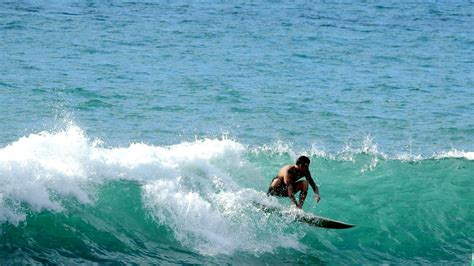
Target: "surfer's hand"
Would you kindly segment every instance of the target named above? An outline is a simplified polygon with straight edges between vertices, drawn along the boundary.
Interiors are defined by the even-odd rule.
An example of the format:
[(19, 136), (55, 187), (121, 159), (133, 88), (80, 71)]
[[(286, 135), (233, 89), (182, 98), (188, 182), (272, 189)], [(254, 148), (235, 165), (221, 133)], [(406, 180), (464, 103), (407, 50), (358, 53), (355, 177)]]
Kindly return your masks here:
[(315, 194), (315, 199), (317, 203), (320, 201), (320, 195), (319, 194)]

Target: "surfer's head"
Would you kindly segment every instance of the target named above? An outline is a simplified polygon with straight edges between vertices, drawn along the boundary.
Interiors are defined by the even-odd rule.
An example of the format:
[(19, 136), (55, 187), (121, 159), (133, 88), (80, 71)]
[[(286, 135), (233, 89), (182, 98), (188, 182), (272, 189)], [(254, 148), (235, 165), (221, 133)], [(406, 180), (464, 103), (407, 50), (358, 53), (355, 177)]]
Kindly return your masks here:
[(308, 157), (304, 156), (301, 156), (297, 159), (296, 164), (297, 166), (301, 166), (306, 165), (306, 167), (308, 167), (310, 163), (310, 159)]

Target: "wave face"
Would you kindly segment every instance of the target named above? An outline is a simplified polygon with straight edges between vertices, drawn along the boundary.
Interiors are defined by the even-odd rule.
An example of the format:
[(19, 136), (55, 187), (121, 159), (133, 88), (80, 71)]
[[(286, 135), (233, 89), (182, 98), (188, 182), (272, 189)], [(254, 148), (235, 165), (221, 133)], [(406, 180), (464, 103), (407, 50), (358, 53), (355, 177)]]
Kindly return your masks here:
[[(390, 158), (377, 150), (375, 145), (369, 142), (357, 149), (348, 149), (336, 154), (327, 154), (313, 147), (305, 151), (296, 151), (282, 143), (253, 147), (226, 138), (197, 140), (166, 146), (157, 146), (138, 143), (123, 147), (108, 147), (99, 140), (90, 140), (79, 127), (73, 125), (64, 130), (38, 133), (23, 137), (0, 149), (0, 261), (22, 263), (75, 262), (202, 263), (292, 263), (295, 254), (302, 262), (355, 264), (397, 262), (402, 263), (463, 263), (469, 261), (474, 240), (471, 226), (474, 221), (472, 212), (474, 199), (472, 195), (474, 164), (471, 152), (454, 151), (440, 152), (428, 158), (403, 154)], [(316, 206), (311, 191), (304, 209), (308, 212), (356, 224), (354, 229), (340, 231), (315, 228), (289, 221), (290, 217), (280, 217), (263, 213), (252, 205), (253, 201), (284, 207), (290, 205), (287, 199), (269, 198), (264, 193), (271, 179), (281, 165), (291, 163), (301, 152), (310, 156), (312, 173), (320, 187), (322, 201)]]

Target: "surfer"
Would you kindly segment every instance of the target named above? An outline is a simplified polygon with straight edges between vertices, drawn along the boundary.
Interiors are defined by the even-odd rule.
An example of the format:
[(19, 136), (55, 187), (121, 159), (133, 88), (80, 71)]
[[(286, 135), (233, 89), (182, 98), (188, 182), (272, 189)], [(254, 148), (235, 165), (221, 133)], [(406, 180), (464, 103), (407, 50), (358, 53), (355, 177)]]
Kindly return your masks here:
[[(295, 165), (287, 165), (282, 167), (275, 178), (274, 177), (268, 190), (267, 195), (286, 197), (290, 198), (294, 206), (301, 209), (307, 196), (308, 184), (311, 186), (315, 194), (316, 203), (320, 201), (319, 190), (312, 178), (309, 169), (310, 159), (305, 156), (300, 156), (297, 160)], [(296, 201), (295, 194), (299, 192), (299, 203)], [(306, 177), (306, 180), (297, 181), (302, 177)]]

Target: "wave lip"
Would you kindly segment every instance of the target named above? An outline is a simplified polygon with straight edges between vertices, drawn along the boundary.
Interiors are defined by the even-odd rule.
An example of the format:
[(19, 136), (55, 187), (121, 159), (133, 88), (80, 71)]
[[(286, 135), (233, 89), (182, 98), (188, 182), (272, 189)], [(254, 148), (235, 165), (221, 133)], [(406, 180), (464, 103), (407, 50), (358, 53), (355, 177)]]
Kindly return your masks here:
[(441, 151), (430, 154), (413, 153), (411, 150), (407, 152), (400, 152), (390, 153), (379, 150), (378, 146), (372, 137), (368, 136), (358, 145), (351, 143), (348, 144), (339, 151), (328, 151), (319, 145), (314, 144), (308, 149), (297, 149), (293, 147), (292, 143), (286, 143), (282, 141), (277, 141), (272, 144), (267, 144), (253, 148), (249, 151), (256, 154), (267, 153), (274, 155), (286, 155), (295, 160), (300, 155), (306, 155), (312, 157), (330, 160), (355, 162), (357, 158), (369, 156), (375, 160), (384, 161), (395, 160), (407, 162), (417, 162), (425, 160), (454, 158), (459, 159), (474, 160), (474, 152), (455, 149), (453, 149), (446, 151)]
[(436, 153), (433, 157), (433, 158), (438, 159), (457, 158), (460, 158), (470, 160), (474, 160), (474, 152), (468, 152), (454, 149), (446, 152), (444, 152)]
[(183, 143), (167, 147), (154, 146), (138, 143), (122, 148), (108, 148), (100, 146), (100, 140), (91, 141), (80, 128), (74, 125), (69, 125), (67, 129), (57, 132), (42, 132), (23, 137), (5, 147), (0, 149), (0, 222), (11, 222), (15, 224), (25, 219), (25, 212), (21, 206), (25, 204), (32, 210), (36, 212), (43, 210), (62, 211), (62, 207), (58, 199), (54, 195), (61, 197), (72, 197), (83, 203), (90, 203), (93, 190), (90, 185), (113, 179), (137, 180), (142, 182), (179, 176), (192, 171), (217, 174), (223, 178), (231, 179), (212, 165), (214, 160), (221, 161), (224, 167), (238, 167), (243, 146), (236, 142), (227, 139), (219, 140), (206, 139)]
[(63, 196), (72, 196), (83, 202), (90, 202), (89, 195), (81, 188), (88, 180), (87, 166), (85, 167), (83, 157), (88, 154), (91, 147), (88, 141), (78, 127), (72, 126), (65, 131), (54, 133), (43, 132), (23, 137), (0, 150), (0, 189), (1, 201), (0, 222), (8, 221), (16, 224), (25, 219), (25, 214), (20, 205), (25, 204), (34, 211), (40, 211), (45, 209), (55, 211), (62, 211), (62, 206), (52, 198), (53, 193)]
[[(69, 196), (83, 204), (93, 204), (96, 186), (112, 180), (130, 180), (138, 186), (142, 206), (154, 220), (170, 229), (175, 239), (185, 247), (205, 255), (230, 255), (240, 251), (254, 254), (271, 253), (281, 247), (304, 251), (306, 247), (301, 240), (305, 235), (304, 230), (283, 220), (267, 216), (252, 208), (248, 203), (254, 201), (278, 204), (278, 200), (245, 186), (254, 188), (264, 181), (259, 167), (269, 167), (274, 172), (274, 165), (285, 163), (301, 154), (309, 154), (318, 165), (328, 163), (337, 168), (342, 160), (346, 173), (359, 176), (358, 183), (371, 182), (371, 170), (381, 165), (388, 167), (395, 165), (402, 168), (388, 168), (403, 174), (405, 164), (383, 162), (387, 160), (407, 161), (458, 158), (473, 160), (473, 152), (453, 150), (438, 153), (426, 158), (405, 153), (393, 159), (380, 152), (371, 138), (366, 139), (358, 149), (348, 145), (342, 152), (332, 155), (314, 145), (308, 150), (299, 151), (282, 142), (250, 149), (236, 141), (227, 139), (204, 139), (167, 146), (157, 146), (140, 143), (133, 143), (126, 147), (106, 147), (97, 140), (90, 140), (79, 127), (72, 125), (60, 132), (43, 132), (23, 137), (0, 150), (0, 223), (11, 223), (16, 225), (26, 219), (28, 215), (45, 210), (55, 212), (66, 212), (67, 205), (61, 200)], [(334, 176), (336, 172), (328, 172), (328, 176)], [(425, 164), (412, 164), (416, 168)], [(251, 163), (258, 162), (258, 168)], [(468, 171), (461, 167), (459, 171)]]

